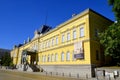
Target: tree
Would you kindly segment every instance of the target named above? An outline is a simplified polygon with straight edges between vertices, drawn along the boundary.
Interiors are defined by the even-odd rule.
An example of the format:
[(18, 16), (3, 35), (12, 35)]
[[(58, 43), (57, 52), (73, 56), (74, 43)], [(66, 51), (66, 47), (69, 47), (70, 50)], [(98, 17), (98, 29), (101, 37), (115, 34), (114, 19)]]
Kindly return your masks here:
[(100, 43), (104, 46), (105, 50), (105, 55), (109, 55), (110, 56), (115, 60), (116, 64), (119, 64), (120, 62), (120, 25), (116, 23), (115, 23), (110, 26), (109, 27), (107, 30), (104, 31), (106, 32), (100, 33)]
[(6, 66), (11, 66), (12, 62), (12, 59), (10, 55), (8, 55), (10, 54), (6, 52), (4, 56), (2, 56), (1, 63), (1, 65)]
[(115, 14), (115, 16), (118, 22), (120, 22), (120, 0), (108, 0), (110, 6), (111, 4), (112, 8), (112, 9)]
[(115, 63), (116, 61), (116, 64), (120, 65), (120, 0), (108, 0), (110, 5), (112, 6), (112, 9), (115, 14), (115, 15), (117, 22), (118, 23), (113, 23), (112, 25), (108, 27), (108, 29), (101, 33), (100, 32), (100, 37), (99, 35), (100, 39), (100, 43), (104, 46), (105, 50), (105, 55), (108, 55), (112, 57), (114, 61)]

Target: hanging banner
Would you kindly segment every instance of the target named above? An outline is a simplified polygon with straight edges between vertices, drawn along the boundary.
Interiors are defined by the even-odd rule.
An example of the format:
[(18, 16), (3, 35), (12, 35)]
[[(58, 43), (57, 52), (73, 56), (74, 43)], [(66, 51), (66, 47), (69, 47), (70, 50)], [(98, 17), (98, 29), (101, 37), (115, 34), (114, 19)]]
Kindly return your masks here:
[(83, 41), (79, 41), (79, 42), (74, 43), (74, 58), (79, 59), (84, 59), (84, 46)]

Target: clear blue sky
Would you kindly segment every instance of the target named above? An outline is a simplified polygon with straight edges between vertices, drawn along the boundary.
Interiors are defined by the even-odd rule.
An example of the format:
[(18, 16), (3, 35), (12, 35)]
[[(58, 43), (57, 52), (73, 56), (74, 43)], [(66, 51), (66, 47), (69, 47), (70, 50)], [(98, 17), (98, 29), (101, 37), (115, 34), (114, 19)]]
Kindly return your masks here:
[(15, 44), (23, 43), (25, 39), (26, 41), (28, 37), (32, 38), (34, 34), (34, 31), (40, 27), (41, 25), (45, 24), (45, 18), (48, 12), (48, 16), (47, 25), (54, 27), (69, 19), (73, 13), (79, 13), (83, 11), (88, 8), (90, 8), (108, 18), (114, 21), (114, 15), (112, 11), (110, 6), (108, 4), (107, 0), (0, 0), (0, 48), (3, 48), (12, 49)]

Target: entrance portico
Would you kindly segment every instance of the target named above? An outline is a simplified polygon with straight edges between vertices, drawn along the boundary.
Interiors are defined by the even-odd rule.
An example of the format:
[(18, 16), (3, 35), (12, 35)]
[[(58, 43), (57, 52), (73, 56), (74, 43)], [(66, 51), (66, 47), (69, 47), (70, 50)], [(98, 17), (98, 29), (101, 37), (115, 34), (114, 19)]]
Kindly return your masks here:
[(37, 65), (38, 58), (37, 53), (36, 51), (24, 50), (23, 50), (21, 58), (21, 64), (26, 64), (33, 65)]

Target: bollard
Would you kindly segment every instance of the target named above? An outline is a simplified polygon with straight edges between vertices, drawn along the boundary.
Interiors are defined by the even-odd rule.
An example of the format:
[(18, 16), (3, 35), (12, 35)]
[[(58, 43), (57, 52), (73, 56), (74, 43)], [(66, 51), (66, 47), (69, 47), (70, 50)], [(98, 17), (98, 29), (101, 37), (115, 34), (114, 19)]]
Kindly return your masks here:
[(71, 73), (69, 73), (69, 77), (71, 77)]
[(111, 80), (110, 75), (109, 76), (109, 80)]
[(47, 76), (47, 71), (46, 74)]
[(86, 74), (86, 79), (88, 79), (88, 74)]
[(62, 76), (64, 76), (64, 73), (62, 73)]
[(77, 74), (77, 78), (79, 78), (79, 74)]
[(56, 75), (58, 75), (58, 72), (56, 72)]
[(50, 73), (52, 77), (52, 72), (50, 72)]

